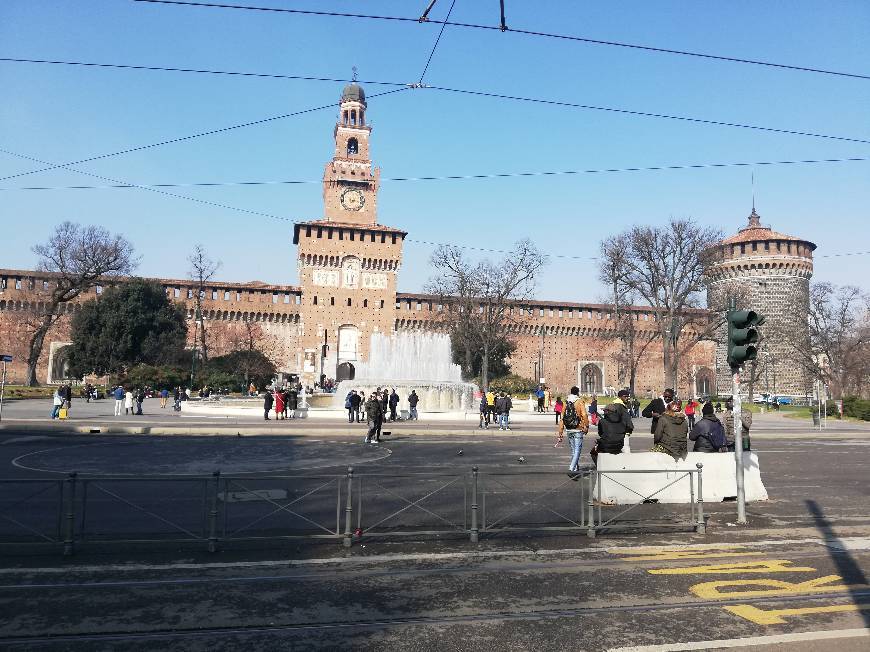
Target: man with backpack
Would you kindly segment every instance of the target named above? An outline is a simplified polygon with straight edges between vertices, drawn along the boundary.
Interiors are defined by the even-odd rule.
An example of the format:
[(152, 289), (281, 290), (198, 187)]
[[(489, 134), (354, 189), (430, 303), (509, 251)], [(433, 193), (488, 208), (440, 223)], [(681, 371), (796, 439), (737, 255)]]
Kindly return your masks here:
[(722, 452), (727, 452), (727, 443), (724, 424), (715, 416), (714, 405), (708, 401), (702, 408), (702, 419), (696, 422), (689, 434), (689, 440), (694, 441), (693, 452), (711, 453)]
[(381, 397), (378, 391), (371, 393), (368, 400), (365, 405), (365, 409), (367, 414), (369, 427), (365, 439), (365, 443), (379, 443), (384, 416), (386, 411)]
[(587, 407), (579, 395), (579, 387), (573, 386), (565, 402), (562, 417), (557, 429), (559, 439), (566, 434), (572, 451), (572, 456), (569, 466), (569, 474), (574, 480), (579, 470), (579, 462), (584, 436), (589, 430), (589, 421)]
[(625, 437), (631, 435), (634, 427), (632, 419), (625, 402), (629, 400), (630, 394), (629, 390), (624, 389), (619, 391), (616, 399), (610, 404), (606, 405), (598, 423), (599, 438), (592, 453), (593, 459), (597, 464), (597, 457), (598, 453), (622, 454), (625, 443)]
[(509, 423), (509, 413), (512, 406), (512, 402), (509, 396), (505, 392), (500, 392), (495, 402), (496, 411), (498, 416), (499, 430), (510, 430)]

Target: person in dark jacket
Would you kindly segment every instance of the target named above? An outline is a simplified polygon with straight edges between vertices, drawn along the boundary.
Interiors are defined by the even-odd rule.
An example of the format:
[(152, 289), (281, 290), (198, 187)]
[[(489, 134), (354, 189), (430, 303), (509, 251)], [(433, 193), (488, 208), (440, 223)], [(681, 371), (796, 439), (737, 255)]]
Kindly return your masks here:
[(713, 404), (707, 401), (702, 408), (702, 418), (695, 425), (689, 434), (689, 440), (694, 441), (693, 452), (712, 453), (720, 452), (720, 448), (714, 444), (714, 440), (719, 439), (723, 443), (725, 439), (724, 426), (716, 416)]
[(666, 412), (659, 417), (654, 437), (654, 445), (650, 452), (659, 452), (667, 454), (676, 460), (686, 458), (688, 450), (687, 441), (688, 427), (687, 418), (681, 411), (680, 401), (672, 401), (667, 407)]
[(387, 415), (389, 400), (389, 389), (384, 389), (380, 397), (381, 407), (382, 419), (385, 419)]
[(354, 390), (352, 390), (347, 400), (349, 422), (352, 423), (356, 420), (358, 420), (359, 414), (359, 409), (361, 401), (361, 396)]
[(397, 408), (400, 398), (394, 387), (389, 396), (388, 402), (390, 411), (390, 421), (396, 421), (397, 415)]
[(289, 405), (289, 391), (287, 387), (285, 387), (282, 392), (283, 414), (283, 418), (286, 419), (288, 418)]
[(488, 429), (489, 422), (488, 415), (488, 405), (486, 395), (485, 393), (482, 393), (479, 408), (479, 415), (480, 419), (479, 424), (479, 429)]
[(298, 407), (298, 394), (297, 390), (291, 387), (287, 393), (287, 398), (285, 403), (285, 407), (287, 410), (290, 418), (295, 418), (295, 411)]
[(662, 396), (652, 400), (642, 412), (643, 418), (652, 418), (650, 433), (655, 434), (659, 417), (666, 412), (668, 404), (674, 400), (674, 390), (669, 388), (664, 390)]
[(409, 420), (418, 420), (417, 406), (419, 399), (419, 397), (413, 389), (408, 397), (409, 409)]
[(606, 405), (598, 423), (599, 438), (596, 444), (596, 459), (598, 453), (620, 454), (623, 449), (626, 435), (631, 435), (634, 425), (625, 403), (629, 396), (628, 390), (620, 390), (617, 398), (610, 404)]
[(271, 392), (267, 390), (264, 396), (264, 420), (270, 420), (269, 413), (271, 410), (273, 405), (274, 399)]
[(141, 388), (137, 390), (135, 398), (136, 404), (136, 415), (143, 415), (142, 410), (142, 404), (146, 398), (146, 394), (144, 388)]
[(365, 439), (365, 443), (379, 443), (384, 414), (383, 402), (378, 392), (372, 392), (365, 406), (368, 418), (369, 427)]

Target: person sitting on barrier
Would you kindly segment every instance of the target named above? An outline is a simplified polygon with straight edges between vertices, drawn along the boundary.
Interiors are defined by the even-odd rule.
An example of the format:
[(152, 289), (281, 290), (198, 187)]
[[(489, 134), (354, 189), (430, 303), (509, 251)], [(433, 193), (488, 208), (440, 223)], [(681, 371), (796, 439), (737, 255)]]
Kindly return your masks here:
[(681, 410), (681, 405), (679, 401), (672, 401), (667, 406), (665, 413), (660, 416), (654, 435), (654, 445), (650, 451), (668, 454), (675, 460), (686, 458), (688, 451), (687, 439), (688, 429), (687, 419)]
[(727, 452), (727, 446), (724, 426), (715, 414), (714, 405), (710, 402), (706, 402), (702, 409), (702, 419), (697, 422), (689, 434), (689, 439), (695, 442), (693, 452), (711, 453), (722, 452)]
[(573, 386), (565, 402), (562, 418), (557, 427), (558, 436), (560, 440), (566, 433), (571, 449), (572, 455), (569, 466), (569, 475), (579, 472), (579, 462), (584, 436), (589, 430), (589, 420), (587, 408), (584, 402), (579, 396), (579, 387)]
[(591, 454), (594, 461), (597, 465), (597, 457), (599, 453), (618, 454), (622, 453), (625, 442), (625, 436), (630, 436), (633, 431), (634, 425), (625, 403), (630, 396), (630, 392), (625, 389), (619, 391), (616, 399), (605, 407), (602, 415), (598, 423), (599, 438), (596, 443)]

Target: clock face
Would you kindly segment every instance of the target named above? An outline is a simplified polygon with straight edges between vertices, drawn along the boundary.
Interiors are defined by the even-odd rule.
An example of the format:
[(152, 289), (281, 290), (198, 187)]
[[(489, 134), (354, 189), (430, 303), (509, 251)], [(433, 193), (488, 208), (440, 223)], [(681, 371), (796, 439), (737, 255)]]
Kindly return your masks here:
[(340, 200), (341, 204), (345, 209), (350, 210), (358, 211), (363, 208), (365, 201), (365, 197), (362, 191), (354, 188), (347, 188), (341, 193)]

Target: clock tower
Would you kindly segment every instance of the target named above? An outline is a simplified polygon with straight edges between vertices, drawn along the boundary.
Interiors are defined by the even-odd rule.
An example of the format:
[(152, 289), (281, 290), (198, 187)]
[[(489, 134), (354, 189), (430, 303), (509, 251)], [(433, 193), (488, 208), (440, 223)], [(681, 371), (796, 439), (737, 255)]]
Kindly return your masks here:
[(334, 130), (335, 149), (333, 159), (326, 166), (323, 179), (325, 221), (353, 224), (375, 224), (377, 220), (377, 194), (380, 170), (372, 168), (369, 150), (369, 140), (371, 128), (366, 122), (366, 103), (365, 94), (361, 86), (355, 82), (346, 86), (342, 92), (338, 121)]

